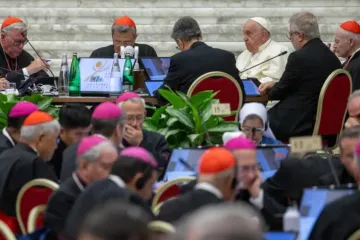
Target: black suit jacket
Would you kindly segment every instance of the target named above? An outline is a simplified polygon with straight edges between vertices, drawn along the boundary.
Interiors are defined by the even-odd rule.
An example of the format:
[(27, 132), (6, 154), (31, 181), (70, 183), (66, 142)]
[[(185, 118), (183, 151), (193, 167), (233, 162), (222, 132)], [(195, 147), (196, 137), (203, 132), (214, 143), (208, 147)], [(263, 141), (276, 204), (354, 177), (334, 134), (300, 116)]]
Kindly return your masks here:
[(45, 219), (44, 217), (45, 226), (51, 229), (57, 233), (57, 234), (61, 234), (65, 226), (65, 222), (77, 198), (85, 187), (77, 178), (75, 181), (74, 175), (61, 183), (59, 189), (55, 192), (53, 194), (49, 200), (45, 213)]
[(6, 150), (14, 147), (9, 139), (4, 135), (2, 131), (0, 131), (0, 154)]
[(214, 204), (222, 203), (223, 200), (219, 198), (212, 193), (201, 189), (195, 189), (185, 194), (173, 199), (171, 199), (164, 203), (160, 210), (159, 215), (156, 217), (160, 220), (172, 223), (177, 221), (183, 217), (207, 205)]
[(321, 89), (328, 76), (335, 70), (341, 68), (341, 64), (339, 60), (321, 40), (317, 38), (309, 41), (300, 49), (290, 54), (288, 60), (285, 70), (281, 78), (268, 93), (269, 100), (279, 100), (281, 101), (269, 110), (269, 121), (271, 129), (278, 140), (286, 141), (293, 136), (303, 136), (312, 134), (315, 122), (318, 100)]
[(60, 176), (60, 181), (62, 182), (71, 177), (72, 173), (76, 170), (76, 152), (79, 145), (79, 142), (69, 146), (63, 151), (61, 167)]
[[(167, 89), (165, 85), (169, 86), (172, 90), (180, 91), (186, 93), (191, 85), (197, 78), (206, 73), (214, 71), (219, 71), (224, 72), (232, 76), (238, 81), (243, 92), (243, 96), (245, 97), (244, 86), (239, 76), (239, 72), (236, 67), (235, 56), (231, 53), (224, 50), (211, 47), (202, 42), (195, 42), (189, 50), (175, 54), (171, 59), (168, 73), (161, 88)], [(156, 90), (155, 97), (161, 102), (166, 102)]]
[[(111, 45), (97, 49), (93, 51), (90, 57), (95, 58), (113, 58), (114, 56), (114, 45)], [(134, 45), (139, 47), (139, 57), (157, 57), (157, 54), (153, 47), (150, 46), (146, 44), (142, 44), (134, 43), (136, 44)]]
[(60, 179), (62, 165), (63, 159), (63, 154), (64, 150), (68, 147), (67, 146), (59, 137), (59, 142), (51, 160), (50, 159), (50, 164), (52, 165), (57, 176)]
[(350, 61), (346, 67), (345, 70), (349, 71), (350, 74), (352, 78), (352, 87), (353, 87), (352, 91), (354, 91), (360, 89), (360, 51), (357, 51)]
[(347, 239), (353, 233), (360, 228), (360, 192), (356, 192), (355, 194), (343, 197), (325, 206), (316, 223), (311, 233), (309, 240), (334, 240)]

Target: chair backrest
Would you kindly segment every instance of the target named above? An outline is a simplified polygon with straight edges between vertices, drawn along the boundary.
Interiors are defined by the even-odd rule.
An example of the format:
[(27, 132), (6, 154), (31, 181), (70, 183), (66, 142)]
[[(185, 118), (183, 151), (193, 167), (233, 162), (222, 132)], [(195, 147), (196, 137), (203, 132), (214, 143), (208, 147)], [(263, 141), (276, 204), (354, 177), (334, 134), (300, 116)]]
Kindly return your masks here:
[(16, 240), (16, 238), (14, 234), (8, 226), (7, 224), (0, 220), (0, 239), (11, 240)]
[(148, 224), (149, 229), (154, 232), (158, 232), (162, 233), (169, 234), (175, 233), (175, 227), (171, 224), (167, 222), (161, 221), (153, 221)]
[(350, 75), (347, 71), (342, 69), (338, 69), (331, 73), (325, 82), (321, 90), (319, 98), (316, 118), (314, 130), (312, 135), (339, 135), (342, 130), (346, 114), (347, 108), (347, 102), (349, 97), (352, 92), (352, 80)]
[(215, 92), (219, 91), (215, 98), (219, 100), (221, 104), (222, 103), (229, 103), (230, 105), (231, 111), (237, 111), (236, 115), (229, 116), (224, 118), (225, 121), (235, 121), (238, 119), (238, 115), (244, 101), (243, 93), (239, 84), (232, 76), (226, 73), (222, 72), (210, 72), (201, 76), (194, 81), (190, 87), (187, 93), (188, 97), (190, 97), (200, 92), (208, 90), (212, 90)]
[(360, 229), (359, 229), (356, 231), (352, 234), (351, 234), (349, 238), (346, 239), (349, 240), (359, 240), (360, 238)]
[[(9, 229), (15, 234), (21, 233), (20, 232), (20, 230), (18, 222), (16, 218), (16, 217), (9, 216), (4, 213), (1, 210), (0, 212), (0, 221), (1, 221), (5, 224), (6, 224)], [(0, 236), (0, 240), (2, 239)]]
[(167, 200), (180, 194), (181, 186), (182, 185), (190, 182), (195, 180), (197, 178), (189, 176), (185, 176), (187, 177), (181, 177), (167, 182), (160, 186), (156, 192), (152, 202), (152, 207), (153, 211), (158, 204)]
[(31, 233), (44, 227), (44, 214), (46, 207), (46, 205), (38, 205), (31, 210), (28, 217), (27, 225), (27, 229), (28, 233)]
[(28, 233), (25, 224), (27, 225), (30, 212), (33, 208), (39, 205), (46, 205), (50, 196), (52, 192), (58, 189), (59, 185), (56, 183), (47, 179), (34, 179), (25, 184), (21, 189), (17, 197), (16, 204), (16, 214), (19, 225), (22, 232), (24, 234)]

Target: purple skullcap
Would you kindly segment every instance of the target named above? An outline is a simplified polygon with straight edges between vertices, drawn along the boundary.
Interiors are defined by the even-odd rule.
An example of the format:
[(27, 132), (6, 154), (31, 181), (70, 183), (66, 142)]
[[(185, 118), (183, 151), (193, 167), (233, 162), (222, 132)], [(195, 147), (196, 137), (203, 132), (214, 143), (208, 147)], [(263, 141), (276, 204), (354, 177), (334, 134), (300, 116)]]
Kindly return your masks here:
[(117, 104), (118, 104), (122, 102), (124, 102), (132, 98), (141, 98), (141, 96), (134, 92), (127, 92), (122, 94), (117, 98), (116, 103)]
[(93, 119), (111, 119), (120, 117), (122, 113), (122, 110), (115, 104), (111, 102), (103, 102), (94, 109), (92, 116)]
[(9, 117), (14, 117), (12, 118), (20, 117), (24, 117), (29, 115), (34, 112), (39, 110), (38, 106), (37, 106), (33, 103), (25, 101), (20, 101), (22, 102), (19, 102), (13, 106), (9, 113)]
[(145, 149), (141, 147), (128, 147), (120, 152), (120, 156), (125, 156), (130, 157), (137, 158), (145, 162), (150, 164), (155, 168), (157, 167), (157, 163), (155, 159), (152, 155), (151, 153), (150, 153)]
[(256, 145), (250, 140), (244, 137), (236, 137), (231, 139), (223, 146), (227, 149), (230, 150), (256, 150)]
[(90, 150), (100, 144), (108, 140), (102, 137), (94, 135), (91, 136), (87, 137), (86, 137), (81, 140), (76, 153), (77, 157), (81, 156), (86, 152)]

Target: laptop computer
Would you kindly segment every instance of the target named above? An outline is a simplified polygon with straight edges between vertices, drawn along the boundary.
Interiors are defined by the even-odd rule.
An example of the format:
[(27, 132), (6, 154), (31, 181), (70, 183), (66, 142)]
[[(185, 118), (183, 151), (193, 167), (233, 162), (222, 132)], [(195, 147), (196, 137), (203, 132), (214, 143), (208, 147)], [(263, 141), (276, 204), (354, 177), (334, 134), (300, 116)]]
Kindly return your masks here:
[(166, 76), (167, 75), (170, 64), (170, 57), (155, 57), (153, 58), (142, 58), (140, 59), (143, 66), (148, 77), (147, 81), (163, 81)]
[(246, 79), (242, 80), (242, 81), (244, 85), (244, 90), (247, 96), (261, 96), (260, 91), (259, 93), (258, 87), (252, 79)]
[[(113, 93), (118, 93), (119, 95), (122, 91), (122, 89), (111, 89), (110, 80), (113, 62), (113, 58), (79, 58), (80, 80), (80, 89), (81, 95), (94, 96), (108, 96)], [(119, 58), (120, 76), (122, 76), (125, 62), (125, 59)], [(135, 59), (132, 59), (132, 64), (135, 64)]]

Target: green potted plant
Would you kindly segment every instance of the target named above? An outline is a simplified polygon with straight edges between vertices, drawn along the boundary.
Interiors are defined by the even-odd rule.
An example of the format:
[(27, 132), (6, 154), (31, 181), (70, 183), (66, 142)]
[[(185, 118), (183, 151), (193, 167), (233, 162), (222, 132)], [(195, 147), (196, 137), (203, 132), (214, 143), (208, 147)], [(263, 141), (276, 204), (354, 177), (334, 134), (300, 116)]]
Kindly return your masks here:
[(51, 105), (52, 101), (52, 97), (46, 96), (44, 96), (40, 94), (34, 94), (30, 96), (19, 97), (13, 94), (5, 95), (0, 93), (0, 129), (3, 129), (7, 124), (7, 117), (12, 107), (17, 103), (21, 101), (26, 101), (31, 102), (35, 104), (39, 107), (40, 110), (47, 112), (55, 118), (58, 118), (59, 110), (60, 109), (53, 105)]
[[(148, 130), (157, 132), (165, 136), (171, 148), (180, 148), (197, 147), (201, 145), (213, 145), (222, 144), (222, 136), (224, 132), (235, 131), (239, 128), (237, 122), (225, 122), (223, 117), (212, 115), (212, 104), (216, 104), (220, 101), (214, 98), (218, 92), (209, 91), (205, 91), (198, 93), (190, 98), (181, 92), (174, 92), (171, 90), (160, 89), (159, 93), (170, 103), (157, 109), (152, 116), (145, 119), (144, 128)], [(232, 114), (236, 114), (236, 112), (232, 112)]]

